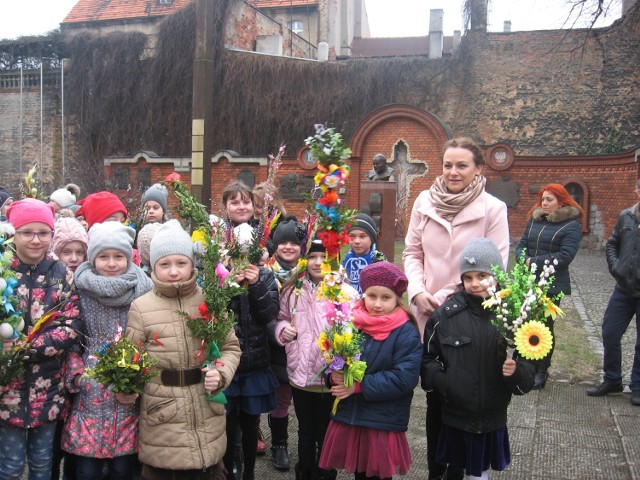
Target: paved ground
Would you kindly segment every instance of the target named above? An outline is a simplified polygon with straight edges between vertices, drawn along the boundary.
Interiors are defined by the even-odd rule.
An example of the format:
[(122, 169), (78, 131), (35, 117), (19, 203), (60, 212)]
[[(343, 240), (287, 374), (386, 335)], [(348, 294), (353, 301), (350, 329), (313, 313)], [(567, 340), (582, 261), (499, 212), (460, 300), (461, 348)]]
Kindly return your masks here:
[[(505, 472), (491, 472), (491, 479), (603, 479), (640, 479), (640, 407), (631, 406), (628, 392), (603, 398), (588, 397), (585, 393), (586, 385), (572, 385), (556, 382), (551, 378), (544, 390), (532, 392), (524, 397), (514, 397), (509, 412), (509, 428), (512, 450), (512, 464)], [(614, 284), (607, 270), (604, 254), (580, 251), (572, 266), (573, 296), (563, 299), (563, 309), (576, 309), (584, 321), (592, 349), (602, 353), (600, 330), (603, 313)], [(408, 436), (412, 448), (413, 462), (411, 471), (405, 478), (416, 480), (426, 479), (426, 443), (424, 431), (425, 415), (425, 396), (418, 388), (414, 397)], [(278, 472), (272, 467), (269, 452), (263, 457), (259, 457), (256, 469), (256, 479), (294, 479), (293, 472)], [(623, 341), (625, 382), (627, 383), (635, 341), (635, 326), (631, 326)], [(295, 463), (295, 416), (291, 414), (290, 435), (292, 464)], [(265, 418), (262, 430), (269, 436)], [(342, 473), (337, 478), (344, 479), (353, 477)]]
[[(631, 406), (628, 393), (601, 398), (587, 397), (585, 391), (588, 385), (570, 385), (558, 382), (551, 378), (544, 390), (532, 392), (524, 397), (514, 397), (509, 412), (509, 428), (512, 450), (512, 464), (505, 472), (492, 472), (491, 479), (585, 479), (640, 480), (640, 407)], [(603, 313), (614, 284), (608, 272), (603, 253), (580, 251), (572, 266), (573, 296), (563, 299), (563, 309), (575, 309), (583, 320), (593, 350), (602, 353), (600, 330)], [(426, 479), (426, 443), (424, 431), (425, 415), (425, 395), (417, 388), (414, 398), (408, 434), (413, 456), (412, 470), (405, 478), (413, 480)], [(257, 459), (256, 478), (263, 480), (294, 479), (293, 471), (279, 472), (272, 467), (269, 453)], [(631, 326), (623, 340), (625, 383), (627, 383), (635, 342), (635, 325)], [(290, 449), (292, 465), (296, 460), (296, 429), (295, 414), (290, 414)], [(263, 415), (263, 428), (269, 445), (269, 430)], [(353, 477), (340, 472), (339, 480)]]

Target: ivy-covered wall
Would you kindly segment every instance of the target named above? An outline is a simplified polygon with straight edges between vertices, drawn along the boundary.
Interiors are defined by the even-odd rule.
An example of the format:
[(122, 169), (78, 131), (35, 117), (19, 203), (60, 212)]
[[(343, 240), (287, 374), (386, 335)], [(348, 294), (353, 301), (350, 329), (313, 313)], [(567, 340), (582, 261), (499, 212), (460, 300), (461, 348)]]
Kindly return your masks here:
[[(217, 28), (213, 110), (214, 149), (232, 149), (243, 155), (263, 156), (286, 144), (290, 153), (298, 150), (317, 122), (333, 125), (349, 139), (360, 122), (375, 109), (394, 102), (414, 106), (437, 115), (454, 135), (470, 135), (483, 144), (508, 143), (517, 155), (560, 155), (614, 153), (640, 146), (640, 37), (640, 8), (636, 7), (629, 15), (607, 29), (593, 30), (497, 33), (475, 32), (464, 37), (461, 47), (453, 56), (435, 60), (420, 58), (352, 59), (329, 64), (225, 50), (225, 28)], [(160, 31), (155, 58), (144, 56), (145, 37), (132, 33), (101, 37), (77, 36), (65, 43), (65, 110), (71, 134), (68, 155), (73, 171), (83, 178), (72, 178), (90, 190), (103, 186), (102, 169), (104, 156), (130, 156), (141, 150), (153, 151), (162, 156), (190, 156), (195, 13), (193, 5), (166, 19)], [(215, 1), (221, 25), (235, 25), (236, 19), (227, 17), (232, 0)]]

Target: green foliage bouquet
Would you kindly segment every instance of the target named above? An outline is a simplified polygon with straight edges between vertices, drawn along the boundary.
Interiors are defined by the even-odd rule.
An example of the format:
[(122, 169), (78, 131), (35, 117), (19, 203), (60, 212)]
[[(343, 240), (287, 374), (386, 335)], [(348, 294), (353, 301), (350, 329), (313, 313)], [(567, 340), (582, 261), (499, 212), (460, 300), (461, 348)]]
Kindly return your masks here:
[[(199, 316), (193, 316), (186, 312), (179, 312), (185, 320), (188, 327), (196, 338), (202, 339), (202, 349), (197, 355), (206, 354), (205, 366), (215, 366), (221, 356), (220, 348), (235, 325), (234, 313), (228, 308), (232, 298), (246, 292), (246, 288), (238, 285), (223, 263), (226, 243), (225, 241), (226, 229), (223, 221), (217, 217), (208, 215), (205, 207), (199, 204), (180, 179), (178, 173), (173, 173), (165, 179), (165, 183), (175, 195), (179, 202), (178, 212), (185, 220), (189, 221), (194, 229), (192, 233), (192, 241), (201, 243), (203, 247), (201, 275), (198, 280), (204, 295), (204, 301), (199, 307)], [(215, 395), (206, 394), (209, 401), (226, 404), (226, 397), (222, 391)]]
[(107, 388), (111, 386), (114, 393), (130, 394), (135, 393), (142, 394), (144, 387), (151, 379), (159, 374), (158, 370), (151, 368), (158, 362), (146, 352), (146, 344), (134, 344), (126, 335), (122, 335), (122, 328), (118, 327), (118, 332), (114, 340), (105, 343), (96, 354), (97, 362), (95, 367), (86, 369), (84, 375), (97, 381)]
[(553, 336), (544, 323), (545, 317), (554, 319), (565, 314), (548, 296), (548, 290), (553, 279), (554, 265), (546, 260), (542, 272), (536, 276), (537, 267), (534, 262), (529, 268), (527, 264), (524, 250), (516, 264), (510, 272), (506, 272), (496, 266), (493, 267), (494, 276), (501, 290), (492, 287), (488, 288), (489, 296), (483, 303), (484, 308), (493, 309), (496, 314), (493, 323), (510, 344), (514, 345), (516, 349), (522, 357), (531, 360), (539, 360), (545, 357), (551, 350), (553, 342)]
[[(9, 247), (11, 240), (7, 240), (0, 234), (0, 336), (4, 340), (17, 340), (23, 336), (21, 332), (25, 326), (22, 314), (18, 307), (18, 301), (14, 291), (18, 284), (17, 278), (11, 267), (14, 258), (14, 254)], [(0, 350), (0, 386), (8, 386), (13, 380), (22, 376), (24, 372), (23, 353), (17, 341), (13, 346), (6, 350)]]

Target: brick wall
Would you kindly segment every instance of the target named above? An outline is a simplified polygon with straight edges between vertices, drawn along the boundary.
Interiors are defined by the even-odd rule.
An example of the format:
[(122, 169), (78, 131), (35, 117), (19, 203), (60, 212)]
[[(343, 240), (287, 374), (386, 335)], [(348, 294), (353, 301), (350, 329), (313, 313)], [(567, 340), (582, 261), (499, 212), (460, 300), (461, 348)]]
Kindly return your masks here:
[(255, 51), (257, 37), (260, 35), (279, 35), (283, 37), (283, 51), (286, 55), (303, 58), (315, 58), (315, 49), (310, 49), (308, 43), (295, 35), (292, 36), (287, 34), (288, 30), (278, 23), (270, 18), (261, 14), (258, 10), (243, 2), (234, 2), (229, 17), (230, 21), (227, 26), (225, 34), (225, 43), (236, 48), (251, 51)]
[[(634, 150), (623, 154), (595, 157), (543, 157), (515, 156), (509, 164), (496, 166), (492, 161), (493, 146), (483, 146), (487, 160), (484, 173), (488, 181), (488, 191), (495, 191), (494, 184), (507, 181), (517, 190), (517, 198), (508, 209), (511, 240), (516, 242), (523, 231), (538, 191), (547, 183), (576, 184), (582, 192), (582, 205), (585, 211), (583, 222), (583, 246), (589, 248), (602, 248), (614, 226), (619, 212), (636, 202), (634, 189), (638, 171)], [(393, 147), (399, 140), (407, 144), (410, 161), (427, 167), (420, 175), (398, 184), (398, 188), (407, 188), (407, 199), (405, 207), (397, 212), (397, 218), (408, 224), (411, 208), (418, 194), (429, 187), (442, 172), (441, 163), (442, 146), (448, 137), (444, 128), (434, 116), (411, 107), (397, 105), (379, 109), (363, 121), (350, 143), (353, 153), (351, 161), (351, 174), (347, 184), (345, 203), (350, 208), (358, 209), (366, 200), (360, 196), (360, 185), (371, 165), (371, 160), (376, 153), (383, 152), (390, 161), (394, 154)], [(222, 214), (221, 193), (224, 187), (244, 170), (253, 173), (256, 184), (267, 179), (267, 168), (254, 162), (231, 162), (225, 157), (212, 165), (212, 213)], [(149, 164), (141, 161), (134, 165), (126, 166), (131, 169), (130, 178), (132, 184), (137, 183), (136, 170), (142, 168), (151, 168), (151, 183), (160, 181), (175, 169), (171, 162)], [(301, 168), (297, 156), (284, 158), (278, 176), (278, 182), (288, 174), (312, 177), (316, 171)], [(286, 200), (285, 204), (290, 213), (302, 218), (307, 204), (303, 201)], [(120, 196), (130, 198), (129, 203), (134, 209), (144, 189), (119, 192)], [(120, 166), (114, 164), (105, 169), (105, 176), (113, 182), (115, 169)], [(189, 184), (189, 174), (182, 174), (182, 180)]]

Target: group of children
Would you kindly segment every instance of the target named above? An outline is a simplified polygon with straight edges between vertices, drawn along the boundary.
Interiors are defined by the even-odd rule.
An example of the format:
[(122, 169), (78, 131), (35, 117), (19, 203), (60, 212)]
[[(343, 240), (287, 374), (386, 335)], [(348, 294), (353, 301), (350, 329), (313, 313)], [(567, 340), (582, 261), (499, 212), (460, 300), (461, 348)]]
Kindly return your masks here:
[[(505, 268), (495, 245), (485, 239), (472, 240), (460, 258), (461, 288), (432, 315), (422, 340), (413, 314), (402, 304), (408, 281), (400, 267), (386, 261), (376, 247), (377, 229), (371, 216), (359, 213), (349, 229), (350, 249), (344, 261), (347, 278), (345, 312), (365, 337), (361, 358), (367, 365), (363, 380), (347, 387), (341, 371), (319, 376), (324, 361), (316, 341), (327, 326), (325, 302), (315, 298), (326, 250), (317, 237), (304, 243), (306, 228), (293, 217), (283, 217), (270, 238), (271, 257), (263, 266), (250, 265), (235, 274), (235, 281), (248, 287), (228, 304), (237, 322), (220, 349), (222, 356), (214, 367), (202, 367), (201, 342), (187, 327), (180, 312), (197, 317), (204, 297), (198, 283), (196, 248), (179, 223), (168, 218), (167, 191), (153, 185), (142, 198), (149, 223), (138, 232), (137, 243), (143, 268), (136, 265), (134, 253), (135, 230), (123, 224), (128, 214), (117, 196), (101, 191), (76, 202), (75, 218), (63, 216), (54, 221), (55, 206), (34, 199), (17, 200), (5, 210), (8, 223), (14, 228), (15, 261), (12, 267), (21, 283), (17, 293), (28, 327), (55, 305), (63, 314), (31, 343), (25, 376), (0, 389), (0, 479), (20, 479), (27, 457), (30, 479), (58, 478), (59, 472), (53, 472), (55, 445), (65, 451), (66, 479), (99, 479), (106, 470), (111, 479), (133, 479), (141, 462), (141, 479), (254, 479), (260, 414), (269, 413), (274, 467), (288, 470), (288, 414), (292, 399), (298, 426), (296, 479), (336, 479), (338, 468), (354, 474), (356, 479), (380, 479), (408, 473), (412, 456), (406, 436), (413, 393), (421, 377), (423, 389), (438, 391), (443, 399), (443, 428), (438, 447), (439, 458), (473, 478), (487, 478), (488, 468), (502, 470), (510, 463), (506, 413), (511, 394), (525, 394), (533, 385), (533, 366), (521, 359), (506, 358), (506, 346), (481, 305), (492, 280), (492, 264)], [(95, 364), (98, 350), (123, 332), (135, 342), (148, 345), (148, 354), (158, 361), (159, 376), (146, 385), (142, 396), (116, 394), (82, 373)], [(228, 228), (256, 221), (256, 205), (272, 209), (273, 194), (269, 201), (240, 182), (231, 182), (221, 194)], [(226, 406), (206, 400), (205, 393), (225, 390)], [(243, 469), (236, 468), (236, 443), (241, 445)], [(307, 259), (305, 272), (294, 270), (301, 255)], [(69, 197), (60, 194), (55, 197), (65, 204)], [(334, 414), (330, 413), (336, 398), (340, 400)], [(77, 218), (87, 221), (88, 234)]]

